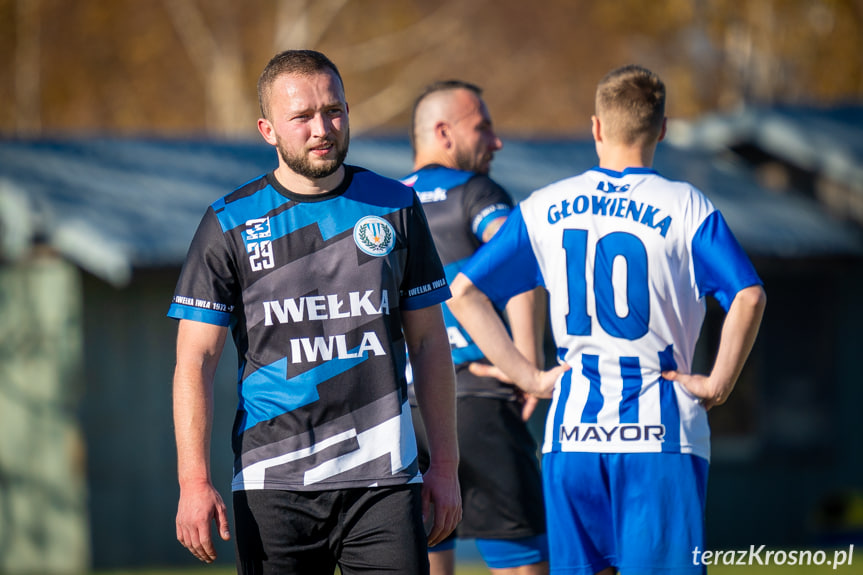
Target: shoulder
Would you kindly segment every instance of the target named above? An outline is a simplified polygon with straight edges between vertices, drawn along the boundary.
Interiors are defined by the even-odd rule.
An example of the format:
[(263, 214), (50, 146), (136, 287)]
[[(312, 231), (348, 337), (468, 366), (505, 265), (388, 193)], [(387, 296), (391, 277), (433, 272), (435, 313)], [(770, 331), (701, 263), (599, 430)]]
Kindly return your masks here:
[(212, 203), (210, 207), (217, 212), (224, 210), (233, 203), (253, 196), (270, 185), (269, 174), (263, 174), (239, 186), (229, 193)]
[(418, 192), (432, 191), (438, 189), (448, 190), (463, 184), (476, 175), (472, 172), (454, 169), (438, 165), (431, 165), (419, 169), (403, 179), (401, 181)]
[(502, 193), (508, 195), (502, 186), (486, 174), (473, 173), (469, 179), (465, 183), (465, 187), (470, 190), (485, 191), (489, 191), (497, 193)]
[(267, 202), (263, 199), (262, 194), (266, 197), (266, 190), (272, 190), (268, 174), (264, 174), (240, 186), (228, 194), (218, 199), (209, 206), (207, 213), (212, 213), (219, 222), (223, 232), (231, 229), (249, 220), (260, 216), (264, 206)]
[(716, 209), (711, 200), (700, 189), (690, 182), (681, 180), (670, 180), (657, 173), (653, 177), (651, 184), (651, 193), (663, 198), (663, 200), (676, 205), (679, 210), (690, 215), (693, 219), (700, 220), (706, 217)]
[(398, 180), (381, 175), (365, 168), (354, 166), (346, 166), (350, 180), (345, 196), (350, 199), (377, 206), (398, 208), (412, 206), (415, 201), (415, 194), (413, 190)]

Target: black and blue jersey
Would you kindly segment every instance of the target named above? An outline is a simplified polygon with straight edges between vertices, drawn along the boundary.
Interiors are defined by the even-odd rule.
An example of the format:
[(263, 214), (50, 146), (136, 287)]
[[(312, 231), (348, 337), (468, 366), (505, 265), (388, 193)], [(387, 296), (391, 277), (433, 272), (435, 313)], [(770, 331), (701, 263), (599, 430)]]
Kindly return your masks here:
[[(444, 267), (447, 279), (450, 283), (474, 253), (484, 243), (482, 237), (488, 225), (497, 218), (507, 217), (513, 207), (513, 201), (503, 188), (486, 175), (444, 167), (439, 165), (429, 165), (402, 179), (403, 183), (413, 188), (423, 205), (435, 244)], [(462, 366), (471, 362), (484, 360), (484, 356), (465, 329), (460, 324), (444, 305), (444, 317), (448, 333), (454, 365)], [(514, 393), (513, 387), (489, 378), (480, 378), (473, 376), (465, 369), (459, 369), (457, 394), (462, 395), (479, 395), (512, 398)]]
[(364, 169), (346, 166), (344, 182), (329, 193), (313, 196), (291, 193), (271, 173), (250, 182), (209, 206), (192, 241), (168, 316), (231, 327), (239, 356), (239, 403), (232, 436), (235, 456), (233, 489), (315, 490), (394, 485), (420, 481), (405, 378), (405, 346), (400, 311), (436, 305), (450, 296), (420, 202), (408, 187)]

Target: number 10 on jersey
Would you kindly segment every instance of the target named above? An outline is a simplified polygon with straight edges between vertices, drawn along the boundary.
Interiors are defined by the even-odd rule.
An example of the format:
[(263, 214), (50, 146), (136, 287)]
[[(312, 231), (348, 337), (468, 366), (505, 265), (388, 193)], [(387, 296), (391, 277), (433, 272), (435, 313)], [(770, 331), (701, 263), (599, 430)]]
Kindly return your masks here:
[[(593, 265), (588, 267), (588, 250), (589, 234), (587, 230), (567, 229), (563, 233), (563, 245), (566, 255), (566, 276), (569, 311), (566, 317), (567, 334), (578, 336), (589, 336), (592, 331), (592, 319), (588, 312), (588, 290), (592, 287), (598, 324), (608, 334), (614, 337), (629, 340), (635, 340), (647, 334), (650, 315), (650, 304), (648, 280), (648, 262), (647, 251), (642, 241), (635, 235), (625, 232), (612, 232), (598, 239), (596, 243)], [(623, 293), (615, 293), (614, 268), (625, 265), (625, 280), (616, 288)], [(627, 310), (620, 316), (615, 301), (616, 295), (619, 302), (626, 302), (619, 308)], [(593, 275), (589, 279), (589, 271), (592, 267)]]

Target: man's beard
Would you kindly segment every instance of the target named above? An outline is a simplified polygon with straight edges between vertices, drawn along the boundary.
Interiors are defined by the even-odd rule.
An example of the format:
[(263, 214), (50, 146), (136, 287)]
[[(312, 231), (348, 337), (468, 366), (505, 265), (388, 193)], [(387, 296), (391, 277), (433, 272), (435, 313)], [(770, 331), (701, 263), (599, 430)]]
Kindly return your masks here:
[(474, 172), (487, 175), (489, 173), (490, 163), (483, 165), (482, 159), (477, 159), (474, 154), (463, 150), (456, 150), (455, 158), (454, 156), (455, 167), (460, 170)]
[(324, 178), (336, 172), (342, 165), (348, 153), (349, 139), (349, 134), (346, 130), (344, 134), (343, 145), (338, 141), (334, 140), (325, 140), (332, 143), (336, 154), (334, 159), (324, 161), (314, 166), (306, 150), (299, 154), (295, 155), (291, 155), (281, 142), (277, 142), (277, 149), (282, 159), (289, 169), (301, 176), (311, 179), (317, 179)]

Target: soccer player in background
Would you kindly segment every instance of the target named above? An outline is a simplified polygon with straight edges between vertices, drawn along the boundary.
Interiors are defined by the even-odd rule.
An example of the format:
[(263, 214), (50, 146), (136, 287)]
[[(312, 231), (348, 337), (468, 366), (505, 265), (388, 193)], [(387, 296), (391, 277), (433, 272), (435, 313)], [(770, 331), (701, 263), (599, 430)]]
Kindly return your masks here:
[[(446, 538), (460, 519), (453, 369), (440, 304), (450, 293), (419, 201), (411, 189), (366, 170), (344, 164), (349, 142), (348, 110), (341, 77), (335, 65), (320, 52), (293, 49), (273, 56), (259, 79), (260, 133), (278, 151), (278, 167), (211, 204), (200, 223), (179, 279), (169, 316), (179, 319), (174, 392), (174, 415), (180, 494), (176, 523), (178, 540), (203, 562), (215, 560), (209, 524), (214, 521), (222, 539), (230, 538), (225, 506), (210, 479), (209, 459), (213, 377), (230, 325), (239, 355), (239, 402), (232, 440), (235, 456), (233, 491), (238, 572), (242, 574), (332, 574), (338, 564), (345, 575), (383, 572), (428, 573), (427, 546)], [(405, 378), (406, 348), (413, 362), (416, 393), (427, 427), (432, 460), (424, 475), (420, 475)], [(422, 517), (435, 507), (427, 535)]]
[[(443, 304), (443, 309), (457, 377), (457, 419), (459, 454), (459, 474), (464, 516), (457, 529), (458, 538), (473, 539), (483, 559), (495, 575), (541, 575), (548, 572), (541, 480), (536, 443), (526, 423), (538, 400), (524, 394), (516, 387), (494, 378), (474, 375), (469, 368), (475, 362), (485, 362), (484, 356)], [(461, 80), (439, 81), (427, 87), (414, 103), (411, 134), (415, 171), (401, 181), (415, 189), (421, 201), (448, 280), (453, 279), (472, 254), (496, 233), (512, 209), (514, 203), (505, 190), (488, 176), (494, 153), (502, 147), (479, 87)], [(542, 325), (536, 325), (535, 318), (545, 316), (534, 312), (534, 291), (528, 291), (510, 299), (506, 309), (516, 347), (536, 365), (541, 365)], [(454, 571), (455, 532), (448, 540), (430, 549), (431, 575), (452, 575)], [(412, 407), (419, 446), (421, 469), (425, 463), (428, 449), (417, 407)]]
[[(665, 132), (665, 87), (657, 75), (637, 65), (613, 69), (598, 85), (592, 126), (599, 166), (534, 192), (515, 209), (497, 235), (464, 268), (451, 287), (454, 295), (447, 305), (493, 363), (528, 393), (553, 394), (545, 431), (542, 464), (552, 574), (701, 573), (705, 567), (692, 564), (692, 549), (704, 547), (704, 510), (710, 449), (707, 409), (727, 401), (757, 335), (766, 301), (759, 277), (720, 214), (701, 192), (686, 182), (669, 181), (651, 168), (655, 149)], [(552, 329), (561, 362), (570, 367), (550, 386), (556, 372), (541, 372), (515, 349), (491, 306), (542, 284), (549, 292)], [(694, 350), (704, 316), (706, 295), (715, 298), (727, 312), (715, 361), (708, 376), (691, 373)]]

